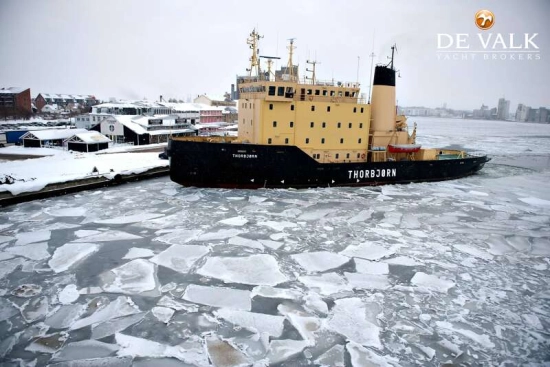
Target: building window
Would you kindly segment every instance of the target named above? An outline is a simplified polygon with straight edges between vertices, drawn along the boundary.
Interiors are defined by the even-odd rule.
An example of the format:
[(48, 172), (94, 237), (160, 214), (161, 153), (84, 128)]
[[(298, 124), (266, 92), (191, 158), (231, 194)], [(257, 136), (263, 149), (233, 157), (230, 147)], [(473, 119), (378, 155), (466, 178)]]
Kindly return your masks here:
[(326, 127), (326, 123), (324, 121), (322, 124), (322, 128), (325, 128)]
[(275, 95), (275, 86), (269, 86), (268, 95), (273, 96)]
[(338, 122), (337, 127), (337, 128), (341, 128), (341, 122)]
[(339, 158), (339, 154), (337, 152), (335, 155), (336, 160), (337, 159)]
[(358, 140), (358, 144), (361, 144), (362, 140), (360, 137)]
[(320, 95), (320, 90), (315, 90), (315, 95), (318, 95), (316, 96)]
[(323, 90), (322, 94), (323, 96), (327, 96), (328, 92), (327, 90)]
[(310, 127), (313, 128), (314, 126), (314, 122), (310, 122)]
[(352, 123), (350, 122), (349, 124), (349, 128), (352, 128)]
[(342, 137), (340, 140), (341, 145), (342, 144), (344, 143), (344, 139)]
[(284, 87), (280, 86), (279, 88), (278, 86), (277, 95), (278, 96), (284, 96)]
[(307, 91), (307, 95), (312, 95), (312, 89), (308, 89)]
[(311, 107), (311, 111), (315, 111), (315, 107), (313, 104)]
[(349, 91), (346, 91), (345, 93), (345, 97), (349, 97), (350, 96)]
[(363, 113), (364, 112), (364, 108), (362, 106), (360, 112)]
[(273, 127), (277, 127), (277, 121), (273, 121)]
[(353, 109), (353, 113), (356, 113), (357, 109), (355, 106)]
[(272, 139), (270, 138), (268, 138), (268, 144), (271, 144), (272, 143)]
[(321, 140), (321, 144), (324, 144), (325, 142), (325, 138), (322, 138)]
[(330, 96), (335, 96), (335, 91), (331, 90), (330, 92)]
[(327, 112), (330, 112), (330, 106), (327, 106)]
[(294, 107), (293, 103), (290, 107), (290, 108), (293, 112), (294, 109)]
[(293, 128), (294, 126), (294, 124), (292, 120), (290, 123), (290, 128)]
[(272, 110), (273, 110), (273, 104), (269, 104), (269, 109)]
[(306, 144), (309, 144), (309, 138), (306, 138), (305, 141)]
[(359, 126), (360, 129), (364, 128), (363, 127), (363, 123), (360, 123)]
[(289, 143), (289, 139), (287, 138), (285, 138), (285, 144), (288, 144)]

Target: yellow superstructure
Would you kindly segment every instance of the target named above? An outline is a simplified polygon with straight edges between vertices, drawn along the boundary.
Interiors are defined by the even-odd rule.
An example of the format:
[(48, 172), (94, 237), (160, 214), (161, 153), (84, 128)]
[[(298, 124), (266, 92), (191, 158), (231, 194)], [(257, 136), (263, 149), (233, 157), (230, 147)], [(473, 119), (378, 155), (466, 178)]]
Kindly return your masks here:
[[(297, 73), (298, 67), (292, 64), (292, 55), (293, 45), (291, 40), (289, 60), (287, 67), (282, 69), (281, 73), (273, 75), (270, 71), (263, 73), (259, 70), (256, 41), (260, 38), (254, 30), (249, 39), (253, 53), (251, 59), (250, 75), (238, 77), (239, 98), (239, 117), (238, 121), (239, 141), (253, 144), (276, 145), (295, 145), (321, 163), (380, 161), (390, 159), (385, 148), (390, 144), (414, 144), (414, 135), (409, 137), (405, 116), (396, 116), (395, 95), (395, 86), (375, 85), (373, 89), (372, 104), (367, 104), (360, 96), (359, 83), (326, 82), (318, 81), (313, 77), (300, 80)], [(252, 76), (252, 70), (257, 70), (258, 75)]]

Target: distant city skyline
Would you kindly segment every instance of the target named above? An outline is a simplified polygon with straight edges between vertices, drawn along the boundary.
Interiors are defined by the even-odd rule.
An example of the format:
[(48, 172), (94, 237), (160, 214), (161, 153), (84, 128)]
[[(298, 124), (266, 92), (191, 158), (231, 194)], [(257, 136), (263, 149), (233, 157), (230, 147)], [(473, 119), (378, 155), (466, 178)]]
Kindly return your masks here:
[[(219, 95), (229, 91), (236, 75), (245, 73), (250, 55), (245, 40), (252, 29), (257, 28), (264, 37), (260, 44), (260, 55), (281, 56), (277, 66), (287, 66), (287, 39), (296, 38), (295, 64), (299, 64), (301, 77), (305, 75), (306, 60), (317, 59), (317, 78), (361, 82), (362, 93), (368, 94), (371, 63), (370, 53), (375, 52), (374, 63), (387, 63), (391, 45), (397, 44), (395, 63), (401, 77), (397, 79), (397, 99), (402, 106), (439, 106), (446, 102), (459, 110), (474, 110), (483, 104), (495, 105), (504, 96), (512, 105), (550, 106), (550, 69), (546, 60), (550, 51), (550, 36), (546, 17), (550, 12), (550, 2), (542, 0), (524, 1), (465, 1), (447, 2), (443, 8), (440, 2), (429, 0), (421, 3), (354, 1), (339, 3), (327, 0), (281, 1), (267, 13), (257, 10), (257, 3), (250, 1), (217, 1), (193, 3), (165, 0), (158, 2), (120, 0), (115, 2), (102, 0), (90, 2), (3, 0), (0, 4), (0, 44), (3, 66), (0, 70), (0, 87), (30, 87), (32, 96), (42, 93), (91, 94), (102, 100), (112, 98), (158, 100), (159, 96), (185, 100), (204, 93)], [(480, 50), (463, 51), (457, 48), (466, 38), (472, 46), (479, 35), (492, 46), (500, 34), (509, 52), (496, 53), (498, 59), (492, 60), (493, 53), (486, 59)], [(479, 31), (474, 22), (474, 14), (484, 7), (495, 13), (494, 27), (487, 31)], [(520, 51), (510, 50), (520, 43), (531, 47), (533, 60), (520, 59)], [(510, 34), (517, 35), (513, 41), (508, 38)]]

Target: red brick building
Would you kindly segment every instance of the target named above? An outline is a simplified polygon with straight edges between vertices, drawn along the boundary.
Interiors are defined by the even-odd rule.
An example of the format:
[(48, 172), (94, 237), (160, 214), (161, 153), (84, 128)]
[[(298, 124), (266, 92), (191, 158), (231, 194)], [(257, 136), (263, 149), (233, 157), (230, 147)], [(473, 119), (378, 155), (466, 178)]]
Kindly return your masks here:
[(30, 88), (9, 87), (11, 88), (4, 88), (0, 89), (0, 118), (14, 117), (15, 118), (27, 118), (32, 115), (31, 98)]

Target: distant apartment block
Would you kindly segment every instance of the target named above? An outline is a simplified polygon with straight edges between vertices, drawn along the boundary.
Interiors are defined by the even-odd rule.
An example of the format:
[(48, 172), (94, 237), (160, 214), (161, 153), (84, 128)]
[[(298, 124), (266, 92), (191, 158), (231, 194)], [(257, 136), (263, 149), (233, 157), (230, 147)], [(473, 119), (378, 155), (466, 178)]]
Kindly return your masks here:
[(509, 116), (509, 113), (510, 101), (503, 98), (500, 98), (498, 102), (497, 114), (496, 118), (499, 120), (507, 120)]
[(0, 117), (4, 118), (11, 117), (30, 117), (32, 110), (30, 88), (9, 87), (11, 88), (4, 88), (0, 89)]
[(236, 102), (231, 99), (231, 93), (225, 93), (224, 96), (219, 96), (209, 95), (205, 94), (197, 96), (193, 101), (195, 103), (200, 103), (208, 105), (217, 107), (222, 106), (222, 107), (229, 106), (236, 107)]
[(69, 109), (73, 109), (75, 107), (84, 108), (88, 108), (100, 102), (92, 95), (81, 95), (59, 94), (40, 93), (35, 99), (35, 106), (41, 113), (46, 105), (57, 105), (57, 108)]
[(519, 104), (516, 111), (515, 117), (516, 121), (523, 122), (549, 123), (550, 123), (550, 109), (544, 107), (536, 108), (532, 108), (523, 104)]
[(527, 121), (529, 115), (530, 107), (520, 103), (517, 108), (516, 111), (515, 116), (515, 120), (521, 122)]

